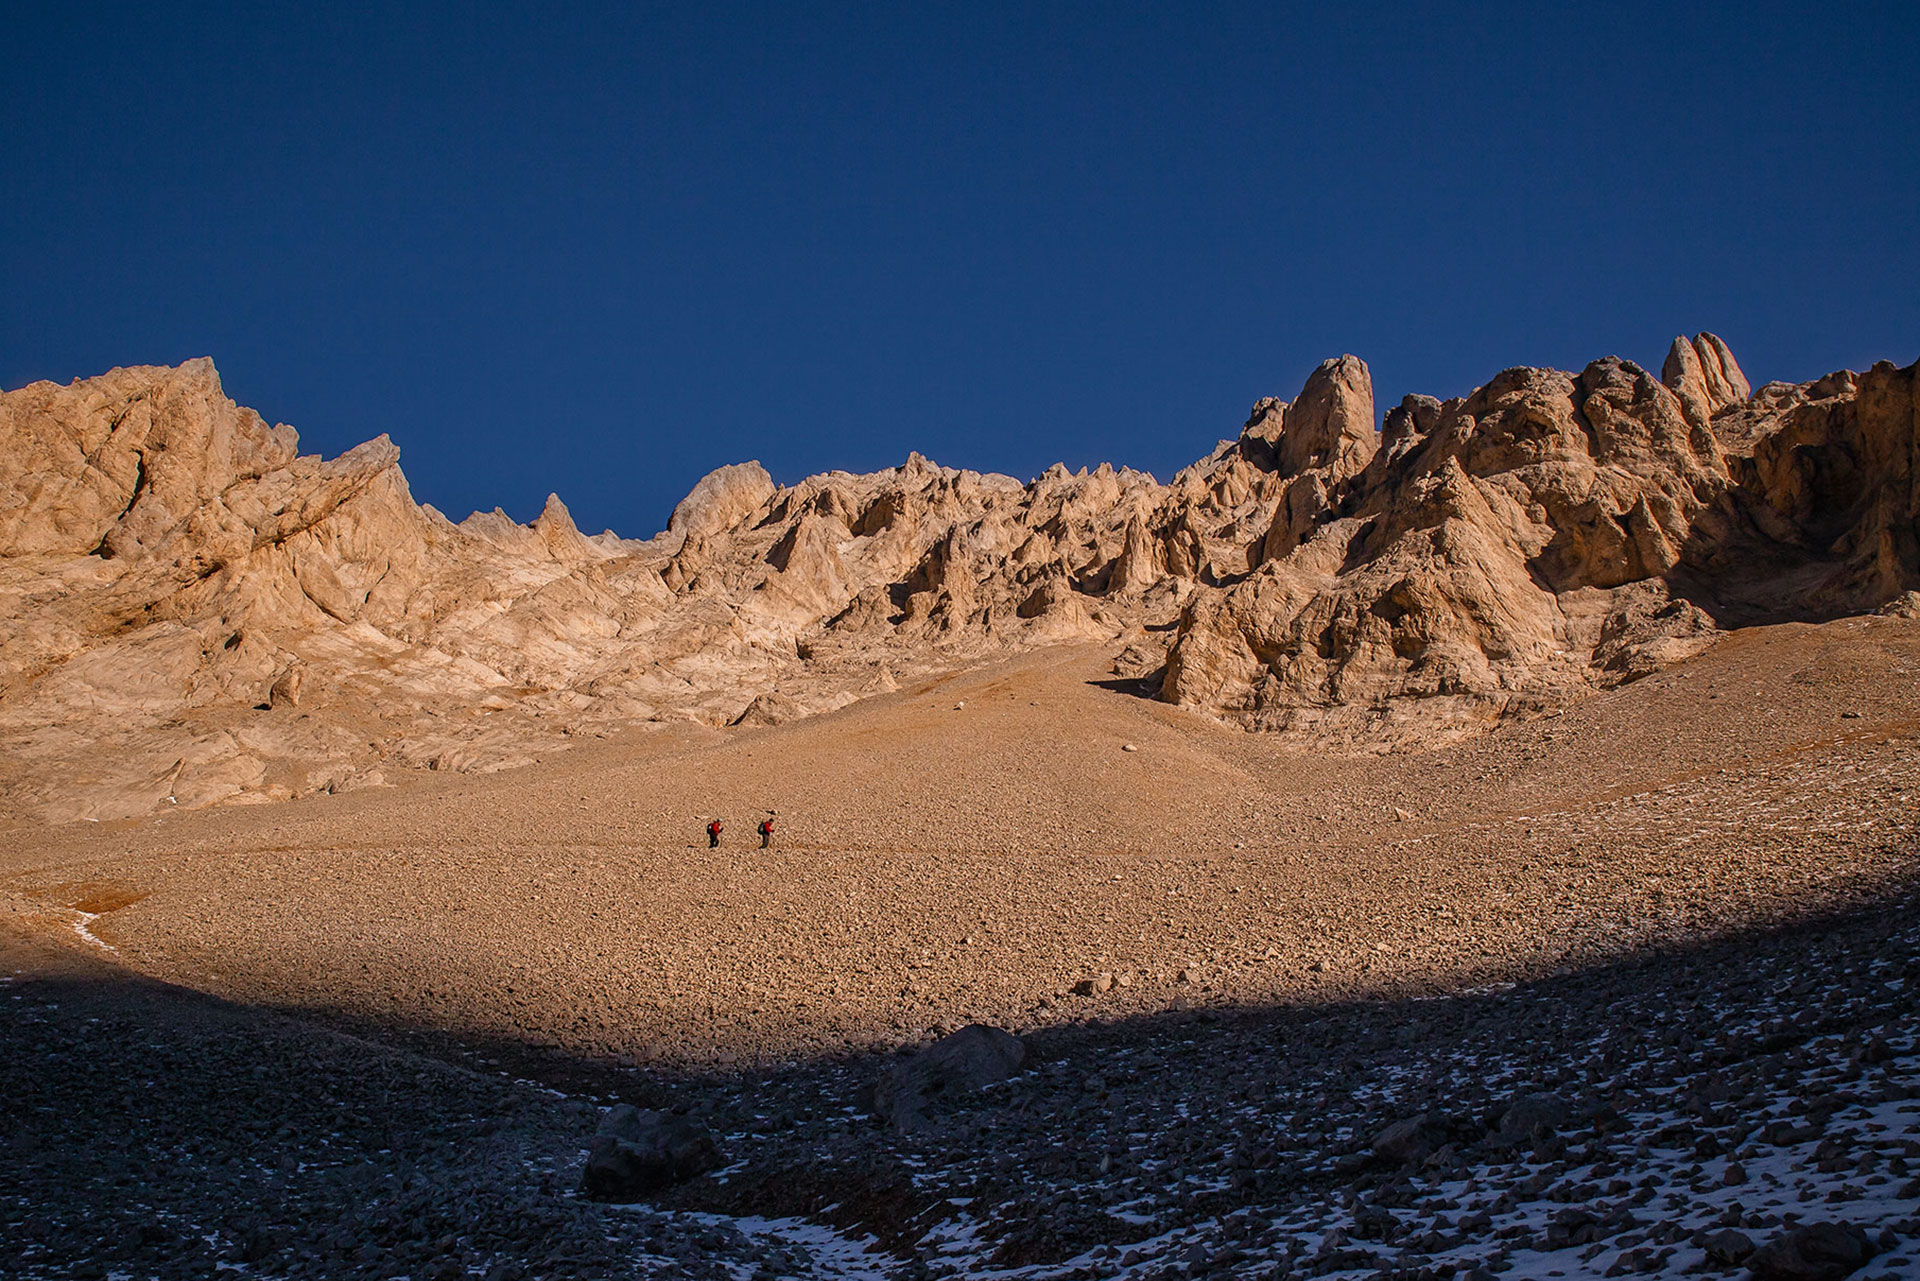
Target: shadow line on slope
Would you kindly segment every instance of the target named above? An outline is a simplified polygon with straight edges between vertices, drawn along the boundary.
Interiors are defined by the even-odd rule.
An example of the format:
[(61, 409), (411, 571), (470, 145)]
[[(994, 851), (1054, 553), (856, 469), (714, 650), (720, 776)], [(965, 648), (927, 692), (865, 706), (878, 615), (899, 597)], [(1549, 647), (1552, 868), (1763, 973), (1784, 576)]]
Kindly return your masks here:
[[(502, 1074), (594, 1101), (691, 1112), (721, 1135), (732, 1173), (683, 1185), (658, 1201), (663, 1207), (821, 1221), (877, 1239), (905, 1259), (932, 1225), (962, 1213), (994, 1224), (1001, 1264), (1058, 1261), (1100, 1242), (1126, 1245), (1150, 1233), (1099, 1205), (1062, 1205), (1045, 1186), (1102, 1184), (1106, 1168), (1095, 1164), (1139, 1131), (1220, 1178), (1185, 1202), (1184, 1214), (1209, 1217), (1332, 1186), (1327, 1172), (1293, 1168), (1276, 1098), (1349, 1104), (1433, 1054), (1472, 1046), (1534, 1062), (1533, 1086), (1592, 1093), (1634, 1066), (1652, 1044), (1679, 1044), (1705, 1070), (1759, 1054), (1777, 1054), (1846, 1022), (1820, 996), (1849, 958), (1881, 946), (1920, 909), (1920, 877), (1910, 877), (1871, 900), (1807, 914), (1801, 919), (1567, 967), (1498, 990), (1172, 1009), (1110, 1022), (1088, 1021), (1029, 1032), (1030, 1066), (1014, 1083), (941, 1110), (926, 1131), (896, 1136), (865, 1114), (865, 1091), (898, 1054), (868, 1052), (735, 1072), (631, 1067), (523, 1039), (462, 1033), (360, 1011), (241, 1005), (127, 972), (89, 956), (74, 990), (123, 985), (203, 1008), (268, 1016), (420, 1054), (497, 1082)], [(1803, 1013), (1789, 1024), (1761, 1019), (1745, 1041), (1687, 1046), (1683, 1014), (1705, 1002), (1762, 1010), (1780, 985), (1753, 979), (1757, 958), (1768, 960)], [(1353, 1167), (1338, 1177), (1389, 1178), (1365, 1157), (1371, 1129), (1309, 1141), (1298, 1157), (1336, 1154)], [(1263, 1108), (1259, 1144), (1283, 1155), (1227, 1170), (1212, 1168), (1217, 1154), (1247, 1147), (1245, 1113)], [(32, 1097), (36, 1065), (14, 1063), (24, 1079), (9, 1097)], [(112, 1195), (111, 1189), (75, 1187), (71, 1196)], [(130, 1149), (144, 1140), (136, 1130), (123, 1136)], [(1390, 1108), (1368, 1125), (1398, 1119)], [(1465, 1123), (1486, 1126), (1484, 1108)], [(413, 1124), (430, 1124), (430, 1105)]]

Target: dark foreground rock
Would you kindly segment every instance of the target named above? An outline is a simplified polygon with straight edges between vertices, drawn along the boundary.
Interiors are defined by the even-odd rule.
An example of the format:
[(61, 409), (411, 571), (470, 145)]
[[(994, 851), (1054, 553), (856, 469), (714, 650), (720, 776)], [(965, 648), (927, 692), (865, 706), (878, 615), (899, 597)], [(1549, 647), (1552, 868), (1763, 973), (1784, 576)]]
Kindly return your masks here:
[(1026, 1060), (1026, 1046), (1017, 1036), (994, 1027), (974, 1023), (944, 1037), (909, 1059), (884, 1070), (873, 1088), (874, 1111), (902, 1133), (923, 1127), (928, 1121), (928, 1110), (936, 1100), (954, 1099), (1015, 1075)]
[(1757, 1281), (1838, 1281), (1855, 1273), (1878, 1252), (1864, 1228), (1852, 1223), (1817, 1222), (1794, 1228), (1778, 1236), (1750, 1256), (1748, 1264)]
[[(1515, 1277), (1744, 1277), (1753, 1258), (1819, 1260), (1854, 1258), (1840, 1239), (1799, 1229), (1826, 1222), (1873, 1246), (1850, 1275), (1864, 1281), (1920, 1276), (1920, 1141), (1920, 899), (1899, 898), (1864, 912), (1477, 991), (1249, 1012), (1199, 1010), (1101, 1026), (1030, 1033), (1020, 1073), (984, 1091), (947, 1092), (905, 1131), (848, 1112), (859, 1078), (829, 1067), (758, 1080), (715, 1099), (715, 1129), (741, 1133), (725, 1184), (699, 1179), (674, 1189), (668, 1203), (723, 1212), (815, 1216), (854, 1236), (875, 1235), (900, 1259), (901, 1274), (964, 1278), (1007, 1269), (1037, 1281), (1089, 1278), (1297, 1277), (1355, 1281)], [(914, 1080), (910, 1058), (889, 1074), (900, 1085)]]
[(609, 1110), (590, 1144), (582, 1179), (582, 1191), (591, 1198), (628, 1203), (718, 1167), (721, 1157), (710, 1130), (686, 1117), (619, 1104)]

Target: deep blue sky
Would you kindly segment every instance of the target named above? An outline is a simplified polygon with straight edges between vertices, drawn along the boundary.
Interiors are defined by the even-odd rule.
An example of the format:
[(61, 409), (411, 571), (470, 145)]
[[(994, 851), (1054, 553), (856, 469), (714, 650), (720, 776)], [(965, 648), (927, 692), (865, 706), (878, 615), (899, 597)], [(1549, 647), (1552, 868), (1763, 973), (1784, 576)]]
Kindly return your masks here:
[(1756, 383), (1920, 354), (1920, 5), (1600, 6), (1572, 17), (1521, 6), (950, 5), (408, 6), (32, 6), (0, 0), (0, 387), (211, 354), (232, 394), (329, 454), (384, 431), (399, 441), (416, 495), (457, 517), (498, 503), (523, 520), (557, 489), (585, 527), (645, 536), (710, 466), (757, 456), (783, 481), (822, 469), (887, 467), (915, 448), (942, 462), (1031, 476), (1050, 464), (1127, 463), (1165, 476), (1235, 431), (1257, 395), (1292, 396), (1318, 360), (1348, 350), (1370, 361), (1382, 407), (1409, 390), (1459, 395), (1514, 363), (1572, 367), (1614, 352), (1657, 367), (1672, 334), (1709, 328), (1725, 336)]

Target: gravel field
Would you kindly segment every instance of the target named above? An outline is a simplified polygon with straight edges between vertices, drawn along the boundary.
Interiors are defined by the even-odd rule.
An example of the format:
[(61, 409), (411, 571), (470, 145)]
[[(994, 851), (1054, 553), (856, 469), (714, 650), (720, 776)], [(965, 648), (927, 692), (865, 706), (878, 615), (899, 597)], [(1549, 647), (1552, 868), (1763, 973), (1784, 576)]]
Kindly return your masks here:
[(893, 1245), (915, 1258), (899, 1275), (1069, 1277), (1293, 1276), (1390, 1277), (1735, 1274), (1750, 1251), (1796, 1226), (1831, 1221), (1866, 1228), (1878, 1257), (1861, 1276), (1910, 1277), (1920, 1272), (1920, 949), (1913, 898), (1838, 919), (1484, 993), (1221, 1018), (1206, 1014), (1035, 1037), (1030, 1068), (902, 1137), (832, 1106), (858, 1090), (857, 1074), (755, 1082), (706, 1095), (738, 1168), (727, 1184), (688, 1183), (673, 1203), (839, 1217), (868, 1231), (884, 1220)]
[[(5, 949), (0, 1212), (22, 1278), (239, 1275), (340, 1277), (761, 1277), (1612, 1276), (1722, 1272), (1797, 1225), (1860, 1224), (1877, 1256), (1863, 1277), (1913, 1276), (1920, 1250), (1920, 930), (1910, 898), (1826, 921), (1483, 993), (1222, 1016), (1206, 1010), (1033, 1035), (1025, 1072), (937, 1110), (926, 1126), (900, 1135), (869, 1116), (866, 1096), (885, 1060), (866, 1059), (729, 1079), (619, 1073), (533, 1054), (513, 1067), (566, 1081), (571, 1096), (509, 1073), (486, 1073), (117, 973), (99, 961), (13, 943)], [(603, 1206), (576, 1195), (583, 1144), (605, 1104), (620, 1100), (680, 1111), (712, 1129), (726, 1165), (645, 1207)]]

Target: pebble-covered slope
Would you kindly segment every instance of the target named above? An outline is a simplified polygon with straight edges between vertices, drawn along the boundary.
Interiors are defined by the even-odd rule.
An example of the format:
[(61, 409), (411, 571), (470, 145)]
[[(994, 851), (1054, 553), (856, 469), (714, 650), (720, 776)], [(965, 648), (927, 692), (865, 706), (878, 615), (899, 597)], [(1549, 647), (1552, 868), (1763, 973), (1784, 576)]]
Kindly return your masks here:
[[(1329, 1276), (1382, 1278), (1734, 1275), (1751, 1252), (1817, 1223), (1858, 1226), (1875, 1257), (1862, 1277), (1911, 1277), (1920, 1254), (1920, 933), (1911, 898), (1848, 917), (1490, 992), (1221, 1018), (1208, 1012), (1037, 1037), (1027, 1072), (943, 1109), (911, 1136), (891, 1134), (856, 1106), (874, 1060), (730, 1081), (658, 1077), (641, 1087), (589, 1071), (572, 1100), (507, 1075), (476, 1072), (9, 944), (0, 1022), (0, 1227), (18, 1252), (9, 1275), (25, 1278), (244, 1276), (333, 1277), (1031, 1277)], [(595, 1094), (680, 1107), (719, 1132), (728, 1167), (681, 1189), (664, 1209), (595, 1206), (572, 1193)]]
[[(1790, 918), (1877, 889), (1911, 870), (1920, 802), (1920, 626), (1901, 618), (1739, 632), (1681, 668), (1445, 751), (1357, 759), (1306, 753), (1103, 687), (1097, 653), (1054, 650), (757, 733), (611, 740), (531, 770), (407, 789), (0, 836), (0, 917), (69, 936), (80, 919), (130, 967), (251, 1004), (343, 1014), (367, 1023), (548, 1046), (583, 1059), (700, 1069), (893, 1048), (968, 1020), (1026, 1029), (1144, 1015), (1184, 1005), (1227, 1008), (1454, 990)], [(752, 846), (753, 822), (777, 807), (780, 839), (765, 853)], [(702, 829), (715, 814), (730, 824), (721, 849), (708, 851)]]
[(661, 1258), (685, 1257), (699, 1278), (732, 1278), (729, 1261), (754, 1259), (754, 1246), (686, 1219), (601, 1207), (569, 1197), (592, 1108), (542, 1089), (127, 976), (85, 957), (62, 956), (0, 934), (0, 1275), (20, 1281), (230, 1276), (490, 1278), (654, 1276)]
[(833, 1212), (835, 1204), (878, 1206), (915, 1262), (902, 1275), (1063, 1277), (1312, 1276), (1419, 1278), (1510, 1273), (1513, 1277), (1732, 1274), (1755, 1247), (1819, 1221), (1862, 1226), (1880, 1257), (1863, 1276), (1911, 1277), (1920, 1266), (1920, 1023), (1912, 993), (1920, 978), (1920, 936), (1911, 899), (1858, 917), (1447, 1000), (1368, 1003), (1227, 1020), (1152, 1021), (1038, 1042), (1039, 1063), (902, 1138), (831, 1110), (847, 1080), (806, 1078), (724, 1094), (715, 1123), (736, 1124), (737, 1186), (688, 1185), (681, 1202)]

